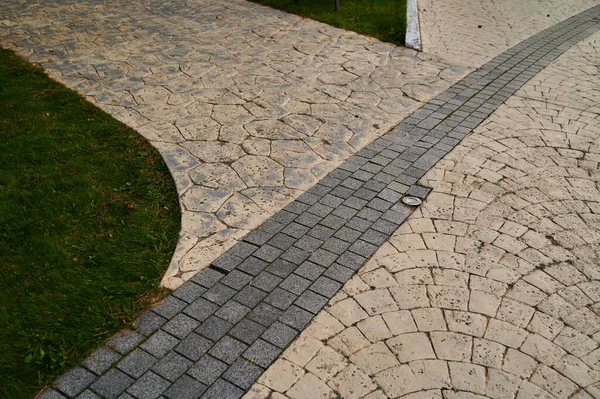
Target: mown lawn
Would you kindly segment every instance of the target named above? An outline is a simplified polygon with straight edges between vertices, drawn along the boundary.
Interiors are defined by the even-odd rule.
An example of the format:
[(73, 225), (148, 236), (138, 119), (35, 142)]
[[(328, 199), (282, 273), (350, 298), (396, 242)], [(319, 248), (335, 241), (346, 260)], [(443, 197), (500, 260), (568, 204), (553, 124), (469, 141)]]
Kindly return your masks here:
[(30, 398), (41, 388), (52, 381), (163, 295), (159, 282), (170, 261), (180, 226), (180, 216), (174, 184), (160, 155), (138, 134), (86, 101), (80, 96), (48, 78), (41, 70), (22, 60), (9, 51), (0, 50), (0, 398)]
[(335, 26), (377, 38), (381, 40), (399, 45), (404, 45), (406, 26), (406, 0), (340, 0), (341, 10), (336, 12), (334, 8), (334, 0), (251, 0), (251, 1), (316, 20)]

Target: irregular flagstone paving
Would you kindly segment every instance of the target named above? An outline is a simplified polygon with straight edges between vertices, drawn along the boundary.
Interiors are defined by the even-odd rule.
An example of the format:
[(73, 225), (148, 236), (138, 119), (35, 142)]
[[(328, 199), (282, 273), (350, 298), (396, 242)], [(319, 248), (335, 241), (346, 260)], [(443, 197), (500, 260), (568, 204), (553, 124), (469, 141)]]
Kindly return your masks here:
[(0, 8), (0, 44), (42, 65), (53, 78), (80, 92), (113, 116), (137, 130), (160, 150), (176, 182), (182, 206), (182, 229), (178, 246), (162, 284), (172, 289), (177, 287), (358, 150), (379, 137), (434, 96), (465, 75), (470, 69), (451, 65), (437, 57), (390, 45), (361, 35), (243, 1), (218, 2), (203, 0), (176, 3), (162, 0), (144, 2), (48, 1), (34, 4), (24, 0), (8, 0)]
[(433, 190), (426, 200), (330, 302), (303, 333), (263, 375), (245, 398), (424, 398), (518, 398), (600, 398), (600, 34), (596, 34), (567, 53), (522, 88), (420, 180)]
[[(247, 398), (419, 397), (582, 397), (597, 396), (596, 343), (600, 326), (595, 306), (598, 250), (597, 217), (600, 196), (598, 190), (597, 57), (598, 33), (553, 65), (549, 71), (526, 83), (565, 51), (600, 30), (600, 7), (596, 7), (520, 43), (429, 102), (389, 133), (365, 147), (174, 292), (171, 297), (135, 321), (136, 331), (124, 331), (55, 383), (55, 390), (45, 390), (41, 397), (168, 398), (239, 398), (249, 391)], [(396, 202), (405, 194), (425, 197), (430, 189), (415, 184), (419, 178), (435, 190), (404, 225), (412, 210)], [(564, 106), (583, 98), (584, 108)], [(485, 120), (482, 126), (461, 143), (461, 139)]]
[(598, 0), (532, 0), (528, 1), (518, 0), (418, 0), (422, 46), (424, 51), (438, 56), (460, 65), (479, 67), (494, 57), (532, 35), (578, 13), (598, 4)]

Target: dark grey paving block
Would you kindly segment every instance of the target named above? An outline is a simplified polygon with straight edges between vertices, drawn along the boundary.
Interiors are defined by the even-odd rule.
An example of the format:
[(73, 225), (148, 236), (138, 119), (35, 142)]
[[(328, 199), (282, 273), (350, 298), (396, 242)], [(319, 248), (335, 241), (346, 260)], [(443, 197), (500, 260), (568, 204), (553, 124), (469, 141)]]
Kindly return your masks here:
[(282, 250), (286, 250), (293, 245), (296, 240), (296, 239), (283, 233), (278, 233), (269, 240), (268, 243), (273, 246)]
[(226, 381), (222, 379), (219, 379), (202, 395), (201, 399), (239, 399), (244, 395), (245, 391)]
[(342, 199), (346, 199), (350, 197), (354, 192), (354, 190), (340, 186), (338, 186), (331, 191), (330, 194), (340, 198)]
[(252, 308), (259, 304), (264, 298), (267, 294), (259, 289), (251, 286), (246, 286), (236, 295), (232, 298), (237, 302), (242, 304), (250, 308)]
[[(281, 258), (297, 265), (301, 264), (305, 260), (310, 256), (310, 252), (294, 246), (285, 251)], [(315, 228), (320, 227), (316, 226)]]
[(407, 192), (406, 194), (408, 195), (417, 197), (423, 199), (431, 192), (431, 189), (426, 187), (418, 186), (412, 186)]
[(257, 258), (265, 261), (270, 263), (276, 259), (283, 251), (275, 247), (268, 244), (263, 244), (258, 250), (254, 252), (253, 256)]
[(311, 228), (315, 226), (318, 222), (322, 220), (322, 217), (311, 213), (306, 212), (301, 215), (299, 215), (297, 219), (295, 221), (300, 224), (308, 228)]
[(142, 342), (144, 338), (142, 335), (137, 332), (129, 330), (122, 330), (117, 333), (111, 337), (107, 343), (107, 347), (108, 346), (117, 352), (124, 354), (130, 351)]
[(55, 381), (55, 387), (61, 392), (70, 397), (74, 397), (83, 392), (91, 383), (95, 381), (96, 377), (92, 372), (80, 367), (74, 367), (68, 371)]
[(368, 207), (374, 209), (378, 211), (383, 212), (387, 210), (393, 206), (395, 201), (393, 202), (388, 201), (381, 198), (375, 198), (369, 202)]
[(353, 196), (346, 199), (346, 201), (342, 204), (353, 209), (359, 210), (363, 208), (368, 202), (369, 201)]
[[(79, 395), (78, 394), (77, 399), (101, 399), (100, 397), (90, 390), (86, 390)], [(36, 397), (39, 398), (39, 397), (40, 396)]]
[(173, 336), (167, 333), (162, 330), (159, 330), (154, 334), (146, 341), (140, 347), (155, 357), (160, 358), (165, 355), (178, 344), (180, 340)]
[(232, 383), (245, 390), (248, 390), (252, 385), (264, 371), (264, 369), (244, 359), (239, 358), (233, 363), (223, 375), (222, 377)]
[(271, 325), (274, 321), (278, 319), (283, 312), (280, 310), (266, 303), (261, 303), (257, 306), (256, 306), (248, 316), (248, 318), (261, 324), (265, 326)]
[(283, 350), (261, 339), (259, 339), (251, 346), (244, 352), (243, 357), (248, 360), (266, 369), (279, 355)]
[(221, 283), (235, 290), (240, 290), (245, 286), (252, 280), (253, 276), (242, 272), (238, 270), (233, 270), (224, 277), (221, 281)]
[(307, 311), (303, 309), (293, 305), (285, 311), (279, 318), (279, 321), (291, 327), (300, 331), (311, 321), (314, 315)]
[[(349, 248), (349, 245), (360, 237), (361, 233), (360, 231), (354, 230), (346, 226), (344, 226), (334, 234), (334, 238), (335, 237), (346, 242)], [(329, 248), (325, 247), (324, 248), (336, 253), (337, 248), (332, 248), (333, 246)], [(348, 248), (346, 247), (344, 251)]]
[(208, 355), (205, 355), (190, 368), (187, 373), (194, 378), (200, 382), (206, 385), (210, 385), (219, 378), (219, 376), (228, 368), (227, 364), (215, 358)]
[(237, 256), (230, 252), (226, 252), (217, 259), (211, 264), (218, 268), (226, 271), (230, 271), (232, 270), (243, 261), (244, 258)]
[(152, 367), (152, 371), (156, 373), (166, 379), (170, 381), (175, 381), (189, 369), (194, 363), (188, 359), (174, 351), (170, 352), (164, 357), (156, 364)]
[(371, 229), (377, 231), (386, 235), (389, 236), (395, 232), (398, 229), (399, 225), (395, 223), (382, 219), (378, 219), (371, 227)]
[(307, 233), (311, 236), (320, 240), (325, 241), (332, 236), (335, 232), (335, 230), (331, 228), (322, 225), (318, 225), (314, 227)]
[(357, 210), (344, 205), (339, 205), (331, 214), (339, 217), (345, 220), (348, 220), (355, 216), (358, 211)]
[[(341, 183), (341, 186), (354, 190), (356, 190), (362, 186), (363, 182), (363, 180), (357, 178), (351, 177), (350, 177), (346, 179)], [(368, 173), (372, 175), (372, 173), (366, 172), (367, 173)]]
[(346, 223), (347, 219), (331, 214), (330, 214), (321, 221), (320, 224), (324, 226), (328, 227), (334, 230), (338, 230), (340, 228)]
[(154, 312), (166, 318), (166, 319), (170, 319), (181, 311), (187, 304), (186, 302), (175, 297), (171, 295), (166, 298), (157, 305), (152, 308)]
[(131, 385), (135, 380), (116, 368), (112, 368), (105, 374), (92, 384), (91, 389), (96, 393), (108, 399), (115, 399)]
[[(379, 247), (362, 240), (358, 240), (350, 246), (349, 251), (364, 257), (367, 258), (371, 256), (377, 249)], [(343, 263), (340, 260), (339, 263)]]
[(293, 263), (280, 258), (269, 265), (266, 270), (273, 274), (283, 278), (287, 276), (294, 271), (297, 267), (297, 265)]
[(369, 243), (378, 247), (382, 245), (388, 238), (389, 235), (377, 231), (371, 228), (372, 229), (367, 230), (361, 237), (361, 239)]
[(293, 221), (297, 216), (298, 215), (292, 212), (288, 212), (286, 209), (282, 209), (274, 215), (273, 214), (272, 220), (274, 220), (278, 222), (286, 225)]
[(327, 267), (333, 263), (338, 257), (338, 255), (321, 248), (313, 252), (309, 259), (309, 261), (324, 267)]
[(274, 322), (264, 333), (261, 338), (266, 341), (283, 349), (300, 333), (298, 331), (280, 322)]
[(275, 288), (264, 300), (265, 302), (279, 309), (284, 310), (288, 308), (296, 298), (296, 295), (293, 294), (280, 288)]
[(158, 360), (153, 356), (141, 349), (136, 349), (128, 355), (122, 360), (117, 364), (117, 368), (134, 378), (139, 378), (155, 364)]
[(151, 334), (157, 330), (163, 325), (167, 322), (167, 319), (150, 310), (145, 312), (141, 315), (134, 321), (134, 325), (137, 331), (146, 336)]
[(230, 332), (231, 336), (247, 344), (251, 344), (264, 332), (265, 328), (260, 324), (249, 319), (245, 318), (240, 321)]
[(323, 204), (321, 203), (317, 203), (310, 207), (307, 211), (308, 212), (317, 216), (323, 218), (329, 214), (334, 208)]
[(210, 288), (220, 280), (224, 275), (217, 271), (210, 268), (204, 268), (195, 275), (191, 280), (196, 283), (206, 288)]
[(273, 220), (268, 220), (263, 223), (263, 224), (259, 226), (259, 229), (269, 233), (271, 234), (275, 234), (281, 231), (285, 226), (285, 225), (280, 223)]
[(310, 290), (315, 292), (325, 297), (330, 298), (334, 296), (343, 286), (339, 282), (324, 276), (321, 276), (311, 285)]
[(354, 270), (358, 270), (368, 258), (354, 253), (349, 252), (345, 252), (345, 253), (341, 255), (337, 262), (338, 263), (343, 266), (350, 268)]
[(267, 267), (268, 264), (269, 263), (254, 257), (249, 257), (242, 262), (238, 267), (238, 269), (247, 273), (253, 276), (258, 275), (261, 271)]
[(303, 236), (309, 229), (309, 228), (298, 223), (294, 222), (286, 226), (282, 231), (283, 233), (287, 235), (295, 238), (299, 238)]
[(212, 341), (195, 333), (192, 333), (182, 341), (175, 347), (175, 351), (180, 354), (193, 361), (199, 360), (213, 345)]
[(182, 339), (190, 333), (199, 326), (200, 322), (191, 317), (181, 313), (172, 318), (166, 325), (161, 329), (176, 337)]
[(323, 308), (328, 302), (328, 298), (322, 296), (312, 291), (307, 291), (300, 295), (294, 303), (295, 305), (308, 311), (315, 314)]
[(233, 324), (237, 323), (240, 320), (250, 311), (250, 308), (233, 300), (230, 300), (219, 309), (214, 315), (217, 316)]
[(138, 399), (157, 399), (171, 384), (169, 381), (150, 371), (149, 371), (136, 381), (132, 386), (128, 388), (127, 393), (128, 393)]
[(280, 287), (297, 295), (299, 295), (307, 289), (311, 285), (311, 281), (300, 276), (295, 274), (292, 274), (285, 279), (280, 285)]
[(354, 270), (336, 263), (331, 266), (325, 271), (323, 275), (341, 283), (345, 283), (355, 272)]
[(273, 233), (271, 233), (258, 229), (256, 229), (246, 235), (243, 239), (243, 240), (252, 244), (259, 245), (261, 245), (269, 241), (273, 235)]
[(105, 371), (114, 363), (121, 358), (121, 355), (115, 352), (106, 346), (102, 346), (96, 350), (93, 354), (86, 358), (82, 363), (84, 367), (96, 374), (101, 374)]
[(388, 183), (386, 183), (379, 181), (375, 180), (371, 180), (367, 182), (366, 182), (363, 187), (372, 191), (377, 192), (377, 193), (381, 191), (386, 187)]
[[(358, 212), (356, 217), (359, 218), (366, 220), (372, 223), (379, 219), (383, 213), (383, 211), (379, 211), (371, 208), (363, 208)], [(350, 224), (354, 218), (348, 223), (348, 227), (355, 228)]]
[(223, 337), (233, 326), (233, 324), (218, 317), (214, 316), (211, 316), (201, 324), (195, 331), (203, 336), (208, 338), (213, 341), (217, 341)]
[(222, 305), (228, 301), (232, 297), (237, 293), (237, 291), (220, 283), (217, 283), (205, 293), (203, 294), (203, 298), (204, 298), (219, 305)]
[[(289, 212), (294, 213), (298, 215), (303, 213), (307, 210), (309, 206), (305, 204), (303, 204), (297, 201), (294, 201), (288, 205), (283, 209)], [(333, 182), (337, 180), (337, 179), (329, 177), (327, 177), (321, 180), (321, 185), (325, 181)], [(331, 179), (335, 179), (333, 180), (327, 180), (328, 178)]]
[(172, 385), (163, 393), (163, 396), (169, 399), (197, 399), (207, 390), (207, 386), (199, 382), (193, 378), (187, 375), (183, 375)]
[(258, 248), (256, 245), (251, 244), (247, 242), (241, 241), (236, 244), (231, 248), (228, 251), (228, 253), (239, 257), (243, 259), (253, 254)]
[(210, 355), (228, 364), (233, 363), (249, 346), (245, 344), (228, 336), (225, 336), (209, 351)]
[(297, 268), (294, 274), (296, 274), (305, 278), (312, 281), (316, 280), (325, 270), (325, 268), (321, 266), (311, 262), (307, 261)]
[(273, 290), (282, 280), (282, 278), (270, 273), (264, 271), (251, 281), (251, 285), (260, 289), (264, 291), (269, 292)]
[(327, 194), (318, 202), (322, 204), (335, 209), (336, 208), (341, 205), (344, 201), (344, 200), (340, 198), (330, 194)]
[(294, 244), (295, 246), (299, 248), (307, 251), (312, 252), (319, 248), (323, 243), (323, 241), (313, 237), (306, 235), (305, 235)]
[(373, 222), (362, 218), (358, 216), (355, 216), (344, 226), (360, 232), (363, 232), (370, 228), (373, 223)]
[(215, 304), (203, 298), (199, 298), (186, 307), (183, 312), (188, 315), (199, 321), (203, 321), (211, 315), (218, 309), (218, 305)]

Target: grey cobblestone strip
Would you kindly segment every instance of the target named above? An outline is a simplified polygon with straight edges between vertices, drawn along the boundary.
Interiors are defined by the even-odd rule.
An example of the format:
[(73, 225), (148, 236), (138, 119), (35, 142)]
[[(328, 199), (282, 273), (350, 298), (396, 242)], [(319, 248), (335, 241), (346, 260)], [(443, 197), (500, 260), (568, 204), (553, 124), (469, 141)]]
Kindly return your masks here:
[(45, 391), (40, 398), (208, 398), (239, 398), (338, 291), (342, 286), (389, 237), (411, 213), (411, 209), (397, 202), (405, 195), (426, 196), (430, 190), (417, 185), (417, 180), (451, 150), (472, 130), (539, 71), (576, 43), (600, 29), (600, 6), (596, 6), (528, 39), (499, 56), (424, 106), (389, 133), (367, 146), (266, 222), (176, 291), (164, 302), (141, 316), (135, 323), (138, 331), (126, 331), (117, 335), (90, 357), (56, 381), (54, 389)]

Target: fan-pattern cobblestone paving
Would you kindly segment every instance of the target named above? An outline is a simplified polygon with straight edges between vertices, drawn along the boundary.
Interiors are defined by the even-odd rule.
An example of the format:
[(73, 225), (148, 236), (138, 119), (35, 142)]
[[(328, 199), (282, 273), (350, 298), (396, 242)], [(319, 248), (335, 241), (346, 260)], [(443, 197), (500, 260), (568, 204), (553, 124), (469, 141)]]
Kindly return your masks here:
[(384, 133), (471, 70), (452, 65), (434, 56), (386, 44), (367, 37), (240, 0), (221, 2), (206, 0), (179, 2), (156, 0), (144, 2), (118, 0), (109, 2), (60, 0), (35, 3), (23, 0), (4, 1), (0, 10), (0, 44), (42, 65), (56, 79), (86, 95), (94, 103), (138, 131), (160, 150), (175, 180), (182, 205), (182, 232), (175, 255), (162, 283), (168, 287), (177, 288), (248, 233), (360, 149)]
[(418, 0), (422, 46), (424, 51), (438, 56), (460, 65), (479, 67), (494, 57), (532, 35), (578, 13), (598, 4), (598, 0), (533, 0), (529, 1), (515, 0)]
[(433, 190), (426, 200), (343, 288), (274, 365), (269, 368), (245, 398), (409, 398), (413, 399), (534, 398), (600, 398), (600, 33), (579, 44), (531, 80), (420, 180)]

